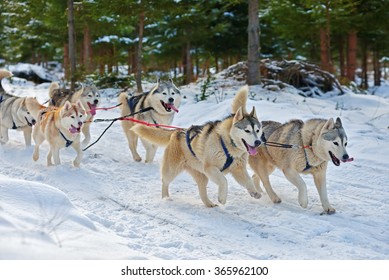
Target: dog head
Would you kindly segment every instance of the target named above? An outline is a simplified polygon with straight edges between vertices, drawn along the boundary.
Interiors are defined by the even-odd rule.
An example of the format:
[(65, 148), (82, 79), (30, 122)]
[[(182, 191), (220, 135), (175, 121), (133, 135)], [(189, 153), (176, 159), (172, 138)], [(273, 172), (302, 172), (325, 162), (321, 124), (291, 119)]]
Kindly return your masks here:
[(255, 108), (252, 109), (251, 113), (247, 114), (244, 113), (241, 106), (236, 113), (233, 119), (233, 124), (230, 133), (231, 137), (237, 146), (246, 151), (251, 155), (256, 155), (257, 151), (256, 148), (260, 146), (262, 143), (261, 139), (262, 135), (262, 125), (258, 118), (256, 114)]
[(25, 100), (25, 105), (27, 112), (27, 113), (31, 118), (31, 119), (30, 123), (35, 124), (36, 120), (38, 119), (39, 111), (45, 108), (47, 108), (46, 107), (40, 104), (35, 97), (26, 97)]
[(87, 86), (82, 85), (82, 87), (77, 94), (79, 94), (83, 105), (84, 105), (85, 109), (89, 111), (89, 112), (93, 117), (96, 113), (96, 109), (100, 104), (101, 103), (100, 94), (96, 86), (92, 85), (85, 85)]
[(163, 114), (171, 114), (179, 111), (178, 108), (180, 104), (181, 100), (181, 96), (180, 92), (171, 79), (166, 82), (161, 82), (159, 78), (157, 84), (150, 92), (152, 102), (152, 106), (158, 113)]
[(352, 158), (350, 158), (346, 150), (347, 144), (347, 136), (341, 122), (339, 116), (336, 120), (336, 122), (331, 118), (327, 121), (321, 130), (320, 135), (318, 140), (322, 142), (317, 144), (324, 148), (324, 152), (323, 157), (328, 161), (332, 161), (334, 165), (339, 166), (341, 161), (344, 162), (352, 161)]
[(82, 127), (87, 117), (87, 113), (80, 100), (78, 100), (75, 104), (71, 103), (67, 100), (64, 105), (61, 109), (60, 114), (61, 120), (61, 124), (64, 128), (68, 129), (70, 133), (74, 134), (76, 133), (80, 133)]

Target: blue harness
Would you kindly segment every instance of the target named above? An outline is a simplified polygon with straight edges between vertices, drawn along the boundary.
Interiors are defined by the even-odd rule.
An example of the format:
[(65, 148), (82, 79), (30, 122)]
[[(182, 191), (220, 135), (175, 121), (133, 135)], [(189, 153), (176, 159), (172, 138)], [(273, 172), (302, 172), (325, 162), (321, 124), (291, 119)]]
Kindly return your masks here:
[[(220, 169), (221, 172), (225, 171), (233, 162), (234, 159), (229, 152), (221, 136), (220, 139), (220, 140), (222, 148), (226, 156), (226, 161), (222, 168), (223, 169)], [(186, 133), (186, 141), (188, 148), (194, 157), (198, 158), (197, 157), (191, 145), (191, 143), (196, 136), (198, 135), (200, 131), (196, 131), (196, 133), (192, 136), (190, 136), (190, 133), (192, 129), (191, 127)]]

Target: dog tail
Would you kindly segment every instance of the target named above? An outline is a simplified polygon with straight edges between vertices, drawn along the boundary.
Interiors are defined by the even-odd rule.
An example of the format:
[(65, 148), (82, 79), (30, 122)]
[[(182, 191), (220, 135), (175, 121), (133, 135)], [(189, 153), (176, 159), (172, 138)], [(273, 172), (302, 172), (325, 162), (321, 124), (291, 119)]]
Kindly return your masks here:
[(155, 145), (160, 146), (167, 146), (169, 142), (171, 137), (176, 131), (177, 130), (169, 130), (160, 128), (152, 127), (145, 126), (145, 125), (138, 124), (133, 127), (130, 129), (134, 132), (140, 137), (146, 140)]
[(234, 114), (239, 110), (237, 109), (242, 108), (244, 114), (247, 114), (246, 110), (246, 106), (248, 97), (249, 88), (246, 84), (246, 86), (241, 87), (235, 96), (233, 101), (232, 104), (232, 113)]
[(4, 78), (5, 78), (13, 76), (14, 75), (10, 72), (4, 69), (0, 69), (0, 80)]
[(49, 91), (49, 98), (52, 99), (53, 99), (55, 91), (56, 90), (60, 88), (60, 87), (58, 82), (53, 82), (50, 84)]
[(120, 93), (118, 99), (118, 100), (121, 105), (122, 108), (123, 106), (123, 105), (127, 104), (128, 95), (126, 91), (124, 91)]

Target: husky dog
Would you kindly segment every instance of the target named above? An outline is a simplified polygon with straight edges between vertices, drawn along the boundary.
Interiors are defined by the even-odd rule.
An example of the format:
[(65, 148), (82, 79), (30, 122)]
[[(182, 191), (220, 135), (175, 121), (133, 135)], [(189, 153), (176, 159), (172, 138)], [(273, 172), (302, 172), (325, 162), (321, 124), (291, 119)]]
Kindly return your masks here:
[(82, 152), (80, 142), (80, 133), (85, 120), (87, 119), (87, 113), (82, 104), (81, 100), (77, 100), (75, 104), (70, 103), (69, 101), (65, 101), (65, 104), (61, 108), (49, 107), (40, 111), (38, 121), (33, 131), (33, 137), (36, 144), (33, 155), (33, 160), (36, 161), (39, 159), (39, 147), (46, 139), (51, 147), (47, 156), (47, 165), (49, 166), (53, 165), (52, 157), (54, 161), (54, 165), (60, 164), (60, 159), (59, 152), (61, 148), (72, 146), (76, 150), (77, 155), (73, 163), (75, 167), (79, 167), (82, 157)]
[(201, 199), (207, 208), (217, 206), (207, 197), (207, 184), (209, 179), (218, 185), (218, 200), (221, 204), (225, 204), (227, 199), (227, 181), (224, 174), (231, 173), (237, 182), (245, 187), (252, 197), (259, 199), (261, 195), (256, 189), (254, 184), (247, 171), (246, 167), (249, 155), (256, 154), (256, 147), (261, 145), (262, 126), (256, 115), (254, 107), (249, 115), (239, 106), (242, 99), (247, 98), (248, 90), (247, 86), (241, 89), (236, 96), (232, 105), (233, 114), (221, 121), (212, 121), (200, 126), (193, 126), (184, 130), (168, 130), (137, 125), (131, 129), (140, 136), (156, 145), (167, 146), (164, 153), (161, 169), (162, 181), (162, 197), (169, 197), (169, 185), (178, 174), (185, 170), (193, 177), (198, 186)]
[(341, 162), (352, 161), (346, 150), (347, 142), (347, 137), (339, 117), (334, 121), (332, 117), (328, 120), (322, 119), (312, 119), (305, 122), (298, 120), (292, 120), (284, 124), (271, 121), (266, 121), (262, 122), (263, 126), (264, 135), (269, 145), (273, 142), (293, 145), (294, 148), (284, 148), (268, 146), (262, 146), (257, 149), (258, 154), (250, 157), (249, 164), (255, 173), (254, 178), (254, 182), (258, 188), (261, 180), (264, 187), (271, 200), (275, 203), (279, 203), (282, 201), (273, 190), (269, 180), (269, 175), (273, 172), (276, 167), (280, 169), (288, 180), (298, 188), (298, 200), (300, 205), (304, 208), (308, 206), (307, 188), (305, 183), (299, 174), (300, 173), (313, 175), (315, 185), (318, 191), (324, 212), (330, 214), (335, 213), (335, 209), (330, 204), (327, 196), (326, 181), (326, 173), (328, 161), (332, 161), (335, 166), (339, 166)]
[(12, 76), (12, 73), (5, 70), (0, 70), (0, 143), (4, 144), (9, 141), (8, 130), (11, 129), (15, 129), (23, 131), (26, 146), (31, 146), (31, 139), (32, 127), (36, 122), (38, 116), (38, 112), (44, 107), (33, 97), (20, 97), (14, 96), (5, 92), (1, 85), (1, 79)]
[[(125, 116), (132, 113), (137, 112), (151, 106), (152, 110), (134, 115), (134, 118), (151, 123), (168, 125), (172, 123), (174, 117), (174, 113), (177, 112), (181, 101), (181, 93), (170, 78), (167, 82), (162, 82), (158, 79), (157, 84), (148, 92), (138, 95), (129, 97), (126, 92), (122, 92), (119, 96), (119, 103), (121, 103), (121, 116)], [(121, 121), (122, 127), (128, 141), (129, 148), (135, 161), (140, 161), (142, 160), (137, 151), (138, 136), (130, 130), (134, 125), (134, 123), (127, 121)], [(143, 139), (141, 140), (146, 150), (146, 157), (145, 162), (152, 162), (156, 152), (157, 146), (154, 145)]]
[(60, 89), (58, 82), (54, 82), (50, 85), (49, 92), (50, 102), (49, 104), (56, 107), (63, 106), (67, 100), (68, 102), (74, 103), (78, 100), (80, 100), (83, 106), (87, 111), (88, 116), (86, 122), (82, 128), (82, 132), (85, 138), (82, 143), (82, 146), (86, 146), (89, 142), (91, 138), (90, 131), (90, 125), (96, 113), (96, 109), (101, 102), (100, 99), (100, 94), (97, 88), (93, 85), (83, 86), (79, 91), (73, 92), (68, 89)]

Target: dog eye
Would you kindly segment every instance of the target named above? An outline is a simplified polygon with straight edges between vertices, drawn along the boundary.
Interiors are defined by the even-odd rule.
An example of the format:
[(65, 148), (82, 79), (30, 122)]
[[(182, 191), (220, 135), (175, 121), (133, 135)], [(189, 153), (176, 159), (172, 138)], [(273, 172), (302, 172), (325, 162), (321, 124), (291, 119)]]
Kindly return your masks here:
[(93, 97), (90, 93), (88, 96), (89, 97)]
[(338, 142), (334, 142), (332, 143), (336, 146), (339, 146)]
[(347, 146), (347, 143), (345, 143), (345, 146)]
[(176, 93), (173, 92), (170, 94), (174, 95)]
[(74, 119), (75, 117), (76, 116), (72, 116), (70, 117)]
[(27, 110), (27, 114), (30, 114), (29, 110), (28, 112)]
[(245, 130), (246, 133), (251, 133), (251, 131), (249, 130)]
[(256, 133), (259, 133), (261, 131), (258, 129), (257, 128)]
[(167, 95), (166, 92), (161, 93), (164, 95)]

